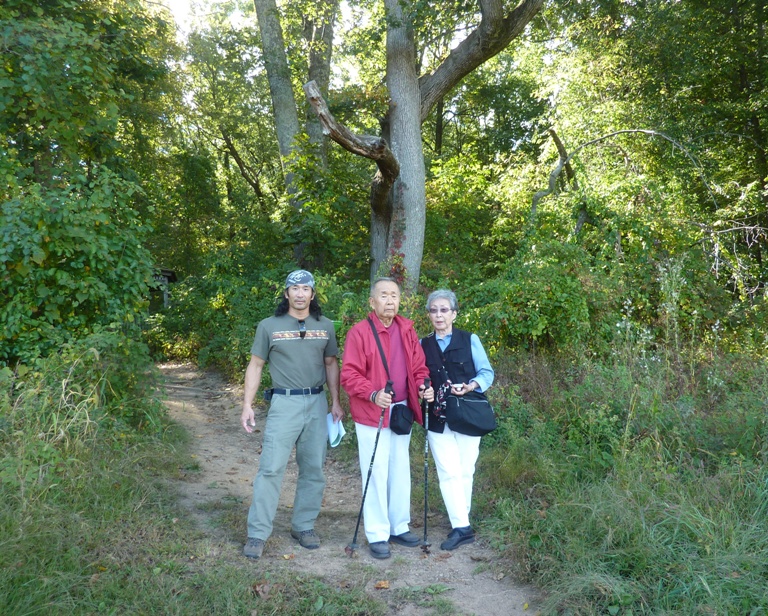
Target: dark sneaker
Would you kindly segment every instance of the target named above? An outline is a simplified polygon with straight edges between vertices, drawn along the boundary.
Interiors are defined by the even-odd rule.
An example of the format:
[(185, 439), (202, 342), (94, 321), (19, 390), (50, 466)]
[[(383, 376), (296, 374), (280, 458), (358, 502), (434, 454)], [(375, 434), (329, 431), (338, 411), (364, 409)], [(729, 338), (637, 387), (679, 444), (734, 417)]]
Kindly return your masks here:
[(244, 556), (253, 559), (259, 559), (263, 552), (265, 541), (260, 539), (254, 538), (249, 537), (243, 551)]
[(421, 539), (412, 532), (408, 531), (399, 535), (391, 535), (388, 542), (396, 543), (403, 546), (410, 547), (416, 547), (421, 544)]
[(388, 543), (384, 541), (369, 543), (369, 548), (372, 556), (377, 559), (385, 559), (390, 557), (391, 555), (390, 549)]
[(475, 534), (471, 527), (467, 526), (468, 527), (455, 528), (449, 533), (448, 537), (440, 546), (442, 550), (454, 550), (462, 545), (474, 542), (475, 538)]
[(291, 536), (298, 541), (301, 546), (307, 549), (316, 549), (320, 547), (320, 541), (314, 530), (310, 529), (311, 530), (299, 531), (291, 530)]

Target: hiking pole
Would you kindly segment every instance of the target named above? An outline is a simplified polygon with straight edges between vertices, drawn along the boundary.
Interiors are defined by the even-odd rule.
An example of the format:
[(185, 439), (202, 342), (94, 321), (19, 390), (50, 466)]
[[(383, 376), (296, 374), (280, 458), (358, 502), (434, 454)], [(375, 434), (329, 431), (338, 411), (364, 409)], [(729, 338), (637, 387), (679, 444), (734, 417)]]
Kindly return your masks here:
[[(424, 536), (423, 543), (421, 547), (422, 551), (426, 554), (430, 553), (429, 547), (427, 525), (428, 491), (428, 451), (429, 449), (428, 436), (429, 414), (428, 403), (422, 398), (422, 409), (424, 421), (425, 435), (424, 458)], [(424, 383), (425, 390), (429, 388), (431, 383), (430, 378), (425, 378)]]
[[(367, 491), (371, 476), (378, 443), (383, 424), (384, 414), (388, 407), (382, 408), (370, 463), (361, 503), (354, 534), (352, 541), (349, 545), (345, 547), (345, 553), (350, 557), (354, 557), (359, 546), (357, 542), (358, 533)], [(387, 381), (383, 392), (393, 395), (393, 381)]]

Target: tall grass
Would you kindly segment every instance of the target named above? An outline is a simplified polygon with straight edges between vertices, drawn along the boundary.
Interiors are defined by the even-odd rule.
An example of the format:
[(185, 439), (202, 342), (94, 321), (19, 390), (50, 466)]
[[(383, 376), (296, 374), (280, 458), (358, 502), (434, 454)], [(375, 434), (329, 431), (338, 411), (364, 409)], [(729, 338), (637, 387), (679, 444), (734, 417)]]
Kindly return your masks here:
[[(179, 507), (168, 480), (189, 461), (184, 434), (165, 422), (151, 388), (151, 370), (147, 354), (124, 339), (89, 340), (28, 368), (0, 373), (0, 614), (19, 616), (35, 614), (318, 614), (384, 614), (383, 605), (365, 595), (363, 583), (341, 589), (318, 579), (256, 569), (240, 556), (241, 545), (221, 545), (201, 533)], [(121, 351), (126, 345), (134, 350), (129, 358)], [(123, 373), (131, 365), (136, 375)]]
[(768, 614), (768, 472), (765, 468), (768, 438), (765, 413), (768, 396), (768, 370), (763, 359), (744, 354), (712, 355), (695, 348), (681, 353), (674, 336), (670, 336), (670, 347), (656, 348), (657, 360), (638, 344), (620, 347), (607, 359), (521, 357), (510, 358), (499, 372), (513, 377), (496, 390), (496, 405), (502, 415), (500, 429), (485, 442), (478, 481), (481, 494), (477, 516), (496, 545), (516, 562), (518, 573), (546, 588), (545, 614)]

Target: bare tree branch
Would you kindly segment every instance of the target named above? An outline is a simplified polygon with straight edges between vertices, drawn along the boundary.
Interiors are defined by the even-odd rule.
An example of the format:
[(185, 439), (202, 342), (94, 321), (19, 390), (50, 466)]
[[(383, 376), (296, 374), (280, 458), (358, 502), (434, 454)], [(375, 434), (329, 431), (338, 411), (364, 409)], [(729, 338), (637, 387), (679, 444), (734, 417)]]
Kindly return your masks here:
[(651, 130), (641, 129), (624, 129), (607, 134), (579, 145), (570, 155), (564, 157), (565, 152), (559, 150), (560, 157), (557, 164), (550, 174), (547, 189), (537, 191), (532, 198), (531, 219), (535, 218), (538, 202), (544, 197), (556, 192), (556, 180), (563, 169), (579, 151), (591, 145), (604, 141), (621, 134), (642, 134), (654, 137), (660, 137), (668, 141), (688, 158), (696, 169), (702, 182), (706, 188), (716, 209), (718, 204), (704, 174), (702, 166), (696, 158), (684, 147), (680, 143), (663, 133)]
[(422, 76), (419, 80), (421, 99), (420, 119), (423, 123), (438, 100), (442, 98), (467, 75), (485, 62), (505, 49), (513, 39), (520, 35), (525, 27), (541, 9), (545, 0), (523, 0), (511, 11), (505, 15), (502, 0), (479, 0), (481, 15), (480, 23), (445, 59), (433, 73)]
[(310, 105), (317, 115), (323, 128), (323, 132), (348, 151), (376, 162), (378, 170), (372, 182), (371, 193), (371, 208), (376, 212), (383, 212), (388, 208), (387, 199), (392, 186), (399, 174), (400, 169), (399, 163), (383, 138), (366, 135), (357, 135), (335, 119), (322, 96), (316, 82), (310, 81), (303, 86), (306, 95)]
[(260, 200), (263, 200), (263, 195), (257, 174), (253, 171), (252, 167), (243, 160), (228, 132), (223, 126), (219, 126), (222, 138), (226, 145), (228, 151), (235, 161), (243, 178), (251, 187)]
[[(564, 145), (554, 129), (549, 129), (549, 132), (557, 149), (561, 159), (568, 161), (569, 159)], [(571, 182), (575, 190), (579, 190), (578, 182), (575, 176), (575, 173), (569, 161), (565, 163), (566, 176)]]

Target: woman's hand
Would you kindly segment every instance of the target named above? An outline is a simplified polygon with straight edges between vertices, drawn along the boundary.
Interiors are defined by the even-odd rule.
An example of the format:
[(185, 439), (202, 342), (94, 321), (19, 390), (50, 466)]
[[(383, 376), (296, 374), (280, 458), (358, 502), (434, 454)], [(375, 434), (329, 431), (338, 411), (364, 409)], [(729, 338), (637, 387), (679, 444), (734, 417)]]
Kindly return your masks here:
[(477, 383), (471, 380), (469, 384), (459, 383), (461, 384), (451, 384), (451, 393), (458, 396), (463, 396), (467, 393), (474, 391), (478, 388)]

